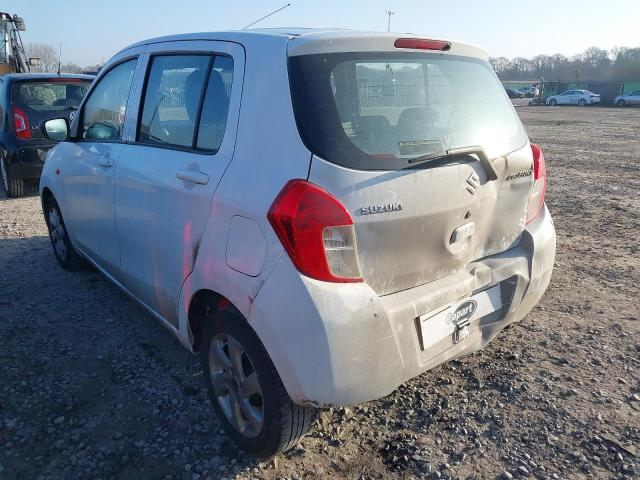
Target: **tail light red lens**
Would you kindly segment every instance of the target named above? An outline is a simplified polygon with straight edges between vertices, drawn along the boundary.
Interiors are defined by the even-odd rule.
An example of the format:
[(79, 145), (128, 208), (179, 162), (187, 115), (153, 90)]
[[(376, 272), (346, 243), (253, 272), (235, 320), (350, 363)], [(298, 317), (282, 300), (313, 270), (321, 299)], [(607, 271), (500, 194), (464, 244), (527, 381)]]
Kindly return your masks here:
[(428, 50), (432, 50), (447, 51), (451, 49), (451, 43), (447, 41), (426, 39), (408, 38), (398, 38), (394, 43), (395, 48), (417, 49)]
[(534, 163), (533, 161), (534, 185), (530, 197), (527, 212), (527, 224), (534, 220), (538, 216), (544, 204), (546, 189), (546, 164), (543, 152), (539, 146), (531, 143)]
[(319, 187), (304, 180), (290, 180), (275, 199), (268, 213), (268, 219), (296, 268), (303, 274), (314, 279), (331, 282), (362, 282), (358, 261), (353, 220), (343, 205), (333, 196)]
[(14, 117), (14, 126), (15, 132), (17, 137), (21, 139), (30, 139), (32, 135), (27, 115), (23, 110), (17, 107), (13, 107)]

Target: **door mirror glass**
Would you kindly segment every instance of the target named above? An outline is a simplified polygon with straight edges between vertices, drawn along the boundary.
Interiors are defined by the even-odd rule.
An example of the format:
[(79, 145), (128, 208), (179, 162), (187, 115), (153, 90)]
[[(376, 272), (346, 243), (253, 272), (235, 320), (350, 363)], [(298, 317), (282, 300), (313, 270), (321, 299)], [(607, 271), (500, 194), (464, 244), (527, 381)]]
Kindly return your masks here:
[(106, 121), (97, 122), (88, 127), (85, 134), (85, 138), (89, 139), (98, 140), (118, 140), (120, 137), (120, 129), (118, 125), (112, 122)]
[(26, 31), (26, 24), (23, 18), (18, 16), (14, 15), (13, 19), (14, 23), (15, 26), (18, 31)]
[(56, 119), (52, 119), (44, 122), (43, 127), (43, 132), (46, 138), (56, 141), (67, 141), (69, 133), (69, 129), (68, 120), (64, 118), (58, 118)]

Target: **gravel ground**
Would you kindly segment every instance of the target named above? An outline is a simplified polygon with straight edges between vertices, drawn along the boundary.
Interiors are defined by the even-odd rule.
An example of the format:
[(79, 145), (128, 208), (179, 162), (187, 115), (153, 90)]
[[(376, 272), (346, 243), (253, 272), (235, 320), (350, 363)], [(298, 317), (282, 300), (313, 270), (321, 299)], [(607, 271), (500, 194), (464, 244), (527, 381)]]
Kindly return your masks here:
[(540, 305), (521, 322), (509, 328), (482, 352), (435, 369), (411, 381), (386, 398), (357, 407), (326, 411), (298, 449), (261, 464), (240, 453), (220, 430), (206, 396), (197, 359), (185, 351), (155, 320), (92, 269), (71, 275), (58, 268), (50, 248), (37, 197), (0, 201), (0, 479), (159, 478), (477, 478), (631, 479), (640, 477), (640, 370), (639, 315), (634, 306), (639, 294), (640, 170), (640, 109), (517, 107), (532, 139), (545, 149), (549, 174), (548, 201), (558, 232), (557, 261), (552, 282)]

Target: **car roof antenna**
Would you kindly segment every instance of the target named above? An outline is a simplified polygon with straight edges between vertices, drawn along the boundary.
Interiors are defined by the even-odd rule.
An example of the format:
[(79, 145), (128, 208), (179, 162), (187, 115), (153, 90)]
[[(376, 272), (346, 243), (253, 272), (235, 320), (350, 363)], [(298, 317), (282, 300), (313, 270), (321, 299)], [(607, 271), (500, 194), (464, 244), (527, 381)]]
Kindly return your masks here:
[(288, 7), (292, 4), (291, 3), (287, 3), (287, 4), (260, 18), (246, 26), (240, 30), (244, 30), (271, 16)]

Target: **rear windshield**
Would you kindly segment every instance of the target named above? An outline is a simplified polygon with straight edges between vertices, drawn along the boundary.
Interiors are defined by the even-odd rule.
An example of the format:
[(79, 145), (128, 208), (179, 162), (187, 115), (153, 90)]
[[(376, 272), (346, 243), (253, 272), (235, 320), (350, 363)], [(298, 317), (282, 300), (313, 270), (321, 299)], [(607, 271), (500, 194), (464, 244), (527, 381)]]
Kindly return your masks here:
[(12, 100), (13, 104), (21, 108), (27, 108), (37, 112), (54, 112), (61, 111), (78, 107), (90, 85), (91, 81), (41, 81), (17, 82), (12, 85)]
[(379, 53), (338, 53), (295, 56), (290, 58), (290, 79), (296, 120), (303, 140), (313, 153), (329, 161), (352, 168), (365, 169), (390, 169), (406, 167), (411, 159), (461, 147), (482, 146), (490, 157), (506, 154), (524, 146), (528, 138), (504, 89), (488, 63), (475, 58), (425, 53)]

